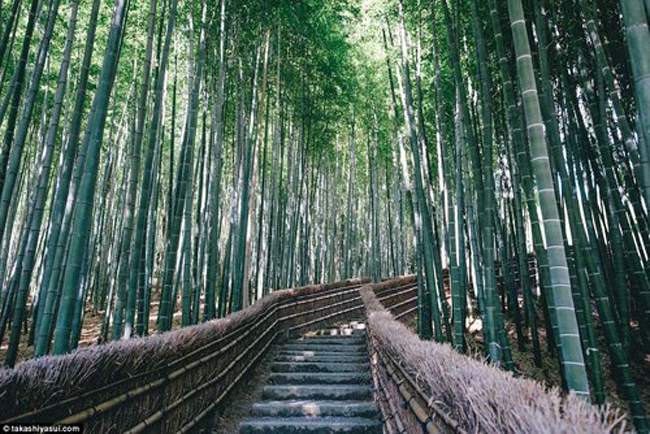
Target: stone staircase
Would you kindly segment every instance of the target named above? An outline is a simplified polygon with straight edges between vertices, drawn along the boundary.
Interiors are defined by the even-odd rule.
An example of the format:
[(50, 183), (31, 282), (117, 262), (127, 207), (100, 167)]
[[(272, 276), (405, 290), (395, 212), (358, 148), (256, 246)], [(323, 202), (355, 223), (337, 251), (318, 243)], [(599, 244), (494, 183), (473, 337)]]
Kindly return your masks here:
[(272, 364), (268, 384), (262, 390), (262, 401), (253, 404), (251, 417), (240, 423), (240, 434), (339, 434), (382, 434), (380, 413), (373, 399), (373, 391), (367, 349), (364, 323), (352, 322), (333, 329), (319, 331), (288, 342)]

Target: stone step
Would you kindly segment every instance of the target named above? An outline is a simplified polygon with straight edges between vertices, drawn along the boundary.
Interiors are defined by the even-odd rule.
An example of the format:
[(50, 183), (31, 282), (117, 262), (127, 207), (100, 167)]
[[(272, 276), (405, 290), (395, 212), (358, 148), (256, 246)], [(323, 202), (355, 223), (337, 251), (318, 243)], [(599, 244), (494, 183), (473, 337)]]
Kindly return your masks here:
[(323, 336), (316, 336), (314, 337), (309, 337), (305, 338), (297, 339), (290, 341), (291, 344), (303, 344), (334, 345), (348, 345), (365, 346), (366, 344), (366, 338), (361, 336), (357, 337), (351, 337), (343, 336), (339, 337)]
[(306, 356), (323, 355), (337, 355), (343, 357), (353, 356), (354, 357), (368, 357), (368, 353), (364, 351), (365, 352), (350, 352), (332, 351), (324, 350), (302, 349), (287, 349), (286, 347), (280, 351), (279, 354), (286, 355), (302, 355)]
[(282, 362), (303, 362), (307, 361), (314, 362), (336, 362), (359, 363), (368, 362), (368, 356), (364, 354), (343, 354), (339, 353), (317, 352), (304, 351), (302, 352), (283, 352), (276, 356), (275, 361)]
[(262, 398), (270, 400), (284, 400), (305, 399), (316, 400), (320, 399), (325, 400), (355, 400), (372, 399), (373, 393), (372, 387), (368, 385), (320, 385), (316, 386), (312, 385), (273, 385), (264, 387), (262, 393)]
[(276, 418), (270, 417), (268, 418), (259, 418), (246, 420), (240, 424), (240, 434), (381, 434), (382, 430), (381, 422), (374, 419), (355, 417), (298, 417)]
[(252, 415), (266, 417), (296, 417), (300, 416), (323, 417), (331, 416), (362, 417), (374, 418), (379, 416), (379, 412), (377, 406), (371, 401), (324, 401), (302, 400), (290, 400), (286, 401), (265, 401), (253, 404), (252, 411)]
[(240, 434), (382, 434), (381, 415), (373, 398), (373, 389), (367, 347), (367, 336), (364, 322), (360, 320), (309, 333), (285, 344), (271, 366), (271, 373), (268, 378), (268, 383), (261, 391), (261, 401), (254, 404), (251, 410), (251, 417), (240, 424)]
[(348, 328), (338, 329), (332, 330), (325, 332), (309, 333), (305, 334), (297, 339), (325, 339), (329, 338), (344, 339), (363, 339), (366, 335), (365, 330)]
[(361, 328), (355, 328), (348, 326), (340, 326), (342, 327), (318, 331), (306, 334), (306, 336), (357, 336), (361, 336), (365, 335), (365, 329)]
[(361, 321), (351, 321), (349, 325), (350, 328), (356, 331), (364, 331), (364, 333), (366, 329), (366, 325), (365, 322)]
[(274, 372), (336, 372), (366, 372), (370, 369), (368, 363), (333, 362), (314, 362), (308, 361), (306, 362), (274, 362), (271, 366), (271, 371)]
[(318, 351), (339, 352), (363, 353), (367, 352), (367, 348), (365, 344), (359, 345), (350, 345), (328, 344), (322, 344), (314, 342), (302, 341), (298, 343), (289, 343), (284, 346), (284, 350), (293, 351)]
[(314, 385), (329, 384), (369, 384), (371, 379), (370, 372), (355, 372), (333, 373), (324, 373), (320, 372), (316, 373), (280, 373), (276, 372), (269, 375), (269, 382), (276, 385), (285, 384), (310, 384)]
[(312, 333), (308, 335), (309, 337), (316, 336), (321, 336), (325, 337), (332, 336), (359, 336), (363, 334), (363, 330), (358, 330), (348, 327), (343, 327), (336, 329), (320, 330)]

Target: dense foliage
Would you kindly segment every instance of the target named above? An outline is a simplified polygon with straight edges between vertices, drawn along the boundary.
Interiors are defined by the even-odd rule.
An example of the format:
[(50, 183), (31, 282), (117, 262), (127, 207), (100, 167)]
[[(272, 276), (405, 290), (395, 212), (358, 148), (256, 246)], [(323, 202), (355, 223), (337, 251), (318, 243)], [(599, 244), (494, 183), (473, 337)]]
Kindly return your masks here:
[[(529, 354), (538, 367), (549, 357), (557, 360), (563, 388), (601, 405), (611, 393), (626, 398), (636, 429), (647, 432), (645, 409), (634, 377), (650, 345), (650, 239), (648, 209), (650, 202), (650, 5), (642, 0), (461, 0), (306, 0), (302, 1), (212, 0), (0, 0), (0, 342), (6, 345), (5, 364), (10, 368), (21, 358), (74, 351), (90, 323), (100, 329), (83, 342), (125, 339), (206, 321), (239, 310), (275, 289), (365, 275), (377, 280), (413, 272), (418, 273), (418, 331), (423, 338), (450, 343), (461, 353), (468, 351), (469, 325), (480, 317), (483, 351), (492, 363), (516, 371), (515, 354)], [(616, 391), (606, 384), (615, 378)]]

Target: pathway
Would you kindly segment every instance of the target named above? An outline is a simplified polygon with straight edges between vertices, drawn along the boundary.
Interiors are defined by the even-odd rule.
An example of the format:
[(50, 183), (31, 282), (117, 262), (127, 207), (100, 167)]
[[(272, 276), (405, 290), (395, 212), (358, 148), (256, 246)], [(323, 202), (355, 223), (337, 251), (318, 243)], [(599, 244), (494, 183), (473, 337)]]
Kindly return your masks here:
[(380, 413), (373, 399), (373, 391), (364, 323), (352, 322), (335, 329), (322, 330), (287, 342), (273, 363), (268, 385), (264, 386), (261, 401), (253, 404), (251, 417), (240, 423), (240, 434), (332, 434), (336, 433), (363, 434), (380, 434), (382, 430)]

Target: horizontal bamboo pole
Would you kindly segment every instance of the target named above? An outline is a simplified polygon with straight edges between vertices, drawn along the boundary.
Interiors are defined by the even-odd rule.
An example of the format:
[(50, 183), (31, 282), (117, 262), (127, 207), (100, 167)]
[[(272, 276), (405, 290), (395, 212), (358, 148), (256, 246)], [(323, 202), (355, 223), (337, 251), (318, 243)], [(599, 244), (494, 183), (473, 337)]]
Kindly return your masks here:
[(361, 310), (363, 309), (363, 305), (358, 305), (340, 312), (333, 313), (324, 317), (313, 320), (306, 323), (291, 327), (289, 331), (292, 331), (309, 326), (313, 325), (338, 316), (354, 311)]
[(385, 301), (394, 299), (409, 293), (415, 293), (416, 291), (416, 287), (412, 287), (408, 288), (405, 288), (400, 290), (400, 291), (378, 297), (378, 299), (382, 304), (386, 305)]
[(399, 320), (403, 317), (410, 314), (418, 312), (417, 311), (417, 305), (399, 314), (394, 316), (395, 320)]
[[(298, 296), (271, 304), (261, 312), (240, 324), (219, 338), (180, 357), (167, 364), (129, 378), (105, 386), (98, 390), (105, 393), (112, 388), (138, 378), (161, 375), (162, 377), (128, 391), (61, 419), (56, 423), (82, 423), (98, 417), (141, 396), (152, 393), (169, 382), (182, 377), (213, 359), (235, 348), (242, 341), (279, 311), (342, 297), (350, 297), (343, 300), (320, 307), (300, 312), (284, 315), (263, 331), (255, 341), (242, 353), (231, 362), (226, 370), (202, 386), (187, 393), (166, 408), (159, 410), (132, 428), (132, 432), (140, 432), (162, 420), (164, 415), (177, 408), (210, 385), (215, 384), (229, 373), (232, 368), (274, 327), (302, 317), (317, 314), (354, 303), (359, 305), (287, 327), (289, 331), (301, 329), (363, 308), (358, 295), (359, 283), (346, 286), (337, 287)], [(47, 412), (52, 413), (79, 403), (90, 400), (100, 392), (94, 390), (78, 397), (59, 402), (51, 406), (17, 416), (11, 420), (20, 420), (29, 416), (32, 420)], [(262, 356), (281, 331), (277, 331), (260, 352), (256, 353), (255, 360)], [(213, 409), (234, 386), (232, 381), (224, 391), (221, 398), (211, 403)], [(237, 381), (249, 370), (254, 362), (250, 362), (237, 376)], [(199, 420), (210, 411), (205, 409), (193, 419)], [(216, 347), (216, 351), (209, 351)]]
[[(390, 380), (395, 386), (399, 394), (404, 400), (405, 406), (421, 424), (424, 432), (429, 434), (446, 433), (465, 433), (458, 423), (426, 395), (403, 367), (394, 359), (392, 355), (378, 345), (377, 339), (370, 328), (370, 343), (373, 354), (373, 369), (377, 369), (376, 375), (379, 381), (383, 381), (382, 372), (385, 372)], [(390, 287), (390, 280), (373, 286), (370, 296), (376, 298), (387, 310), (393, 313), (397, 310), (411, 304), (416, 304), (393, 318), (396, 320), (417, 310), (417, 294), (413, 297), (390, 306), (381, 302), (386, 301), (407, 293), (416, 288), (412, 283)], [(396, 413), (391, 408), (391, 416)], [(390, 294), (382, 296), (377, 293)], [(387, 401), (392, 404), (389, 396)], [(380, 291), (376, 290), (379, 285)], [(381, 387), (385, 389), (385, 384)]]
[[(331, 304), (326, 305), (319, 308), (314, 309), (310, 311), (300, 312), (296, 313), (283, 317), (283, 320), (287, 320), (323, 311), (330, 310), (335, 307), (338, 307), (339, 305), (346, 304), (357, 301), (361, 301), (361, 297), (356, 297), (345, 300)], [(359, 305), (362, 306), (361, 302)]]
[[(160, 422), (167, 413), (177, 408), (197, 394), (209, 387), (211, 387), (226, 376), (250, 351), (253, 348), (273, 330), (278, 324), (277, 319), (272, 325), (266, 328), (264, 332), (257, 337), (249, 346), (229, 363), (224, 370), (208, 381), (202, 384), (198, 387), (192, 389), (184, 395), (166, 407), (158, 411), (126, 432), (132, 434), (143, 432), (145, 429), (153, 427), (156, 423)], [(269, 344), (274, 341), (277, 336), (278, 332), (276, 332), (271, 339), (268, 340)], [(244, 370), (240, 373), (238, 377), (242, 375), (250, 365), (247, 365)]]
[[(211, 342), (175, 360), (151, 370), (106, 385), (99, 389), (55, 403), (46, 407), (15, 416), (9, 419), (0, 422), (5, 423), (14, 423), (25, 421), (39, 420), (39, 416), (53, 411), (57, 409), (74, 407), (75, 403), (90, 401), (92, 396), (99, 396), (110, 389), (118, 387), (126, 383), (131, 383), (148, 376), (166, 375), (166, 372), (175, 370), (173, 366), (189, 362), (187, 360), (213, 347), (223, 348), (224, 342), (230, 340), (235, 336), (242, 333), (247, 334), (250, 326), (256, 326), (264, 322), (268, 316), (274, 314), (279, 306), (274, 304), (261, 312), (262, 318), (256, 317), (249, 319), (238, 325), (231, 331)], [(149, 383), (82, 411), (76, 414), (87, 414), (86, 419), (96, 414), (96, 408), (103, 409), (102, 413), (114, 406), (144, 393), (153, 387), (160, 386), (155, 383), (159, 380), (155, 380)]]
[(395, 304), (389, 307), (386, 309), (392, 312), (398, 309), (411, 303), (417, 302), (417, 295), (413, 297), (404, 301)]
[(232, 389), (241, 379), (243, 375), (247, 373), (249, 369), (253, 367), (258, 361), (268, 350), (272, 343), (276, 340), (279, 333), (276, 333), (272, 339), (267, 342), (263, 349), (254, 356), (252, 361), (246, 366), (246, 369), (242, 370), (235, 380), (229, 384), (223, 392), (205, 409), (195, 417), (178, 432), (180, 433), (185, 433), (189, 432), (206, 416), (218, 406)]
[(380, 290), (375, 291), (375, 296), (380, 300), (390, 297), (394, 293), (400, 293), (403, 291), (405, 291), (417, 289), (417, 284), (411, 283), (406, 283), (408, 284), (401, 285), (394, 287), (387, 287)]
[[(66, 424), (79, 423), (101, 413), (105, 413), (113, 408), (147, 392), (165, 385), (168, 382), (200, 366), (211, 359), (217, 357), (225, 352), (250, 333), (252, 329), (243, 331), (244, 333), (216, 351), (202, 358), (169, 373), (165, 373), (163, 378), (157, 379), (150, 383), (130, 391), (76, 414), (56, 422), (60, 424)], [(253, 329), (264, 322), (268, 316), (274, 313), (273, 307), (265, 314), (264, 319), (254, 324)], [(223, 338), (218, 340), (223, 342)]]
[[(374, 342), (370, 343), (372, 354), (371, 368), (374, 379), (376, 377), (376, 388), (380, 396), (378, 400), (380, 406), (380, 410), (383, 416), (383, 424), (389, 434), (397, 433), (398, 434), (406, 434), (407, 432), (401, 419), (400, 414), (394, 402), (394, 398), (390, 395), (378, 365), (378, 356), (376, 353)], [(388, 409), (384, 408), (388, 405)]]
[(401, 395), (412, 410), (414, 414), (423, 426), (427, 433), (431, 434), (438, 433), (465, 433), (458, 423), (450, 417), (418, 387), (416, 383), (400, 364), (396, 362), (390, 354), (380, 348), (377, 352), (380, 361), (384, 366), (389, 376), (396, 386)]
[[(283, 318), (289, 319), (305, 315), (313, 311), (304, 311), (302, 312), (297, 312), (287, 315)], [(317, 301), (327, 300), (326, 299), (339, 297), (344, 294), (339, 293), (340, 294), (331, 294), (324, 297), (320, 299), (313, 301), (309, 301), (310, 303), (314, 303)], [(280, 307), (278, 309), (280, 310), (297, 306), (305, 303), (303, 302), (298, 303)], [(355, 288), (354, 290), (345, 291), (344, 295), (348, 293), (352, 294), (357, 293), (358, 295), (358, 289)], [(350, 300), (361, 300), (361, 296), (357, 295), (351, 297)], [(324, 306), (325, 309), (330, 308), (337, 304), (328, 304)]]

